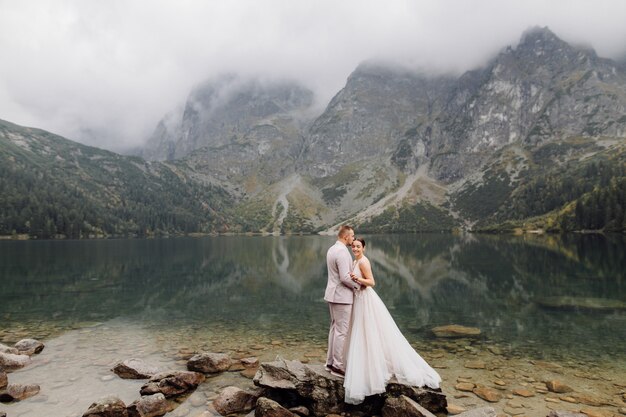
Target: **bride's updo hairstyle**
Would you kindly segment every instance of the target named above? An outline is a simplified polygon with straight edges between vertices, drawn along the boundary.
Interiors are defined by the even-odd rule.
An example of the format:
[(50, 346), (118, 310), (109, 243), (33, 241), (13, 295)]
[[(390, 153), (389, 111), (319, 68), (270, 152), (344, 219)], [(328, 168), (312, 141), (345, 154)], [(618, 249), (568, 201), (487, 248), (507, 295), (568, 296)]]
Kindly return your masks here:
[(359, 237), (354, 239), (355, 241), (359, 241), (362, 245), (363, 248), (365, 248), (366, 244), (364, 239)]

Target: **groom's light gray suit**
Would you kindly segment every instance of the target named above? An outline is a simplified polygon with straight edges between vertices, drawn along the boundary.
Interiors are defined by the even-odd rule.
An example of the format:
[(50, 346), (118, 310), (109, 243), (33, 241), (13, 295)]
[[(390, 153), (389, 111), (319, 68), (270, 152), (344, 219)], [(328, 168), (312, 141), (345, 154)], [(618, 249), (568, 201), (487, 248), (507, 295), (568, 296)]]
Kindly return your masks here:
[(329, 337), (327, 364), (339, 369), (345, 371), (345, 344), (349, 329), (352, 306), (354, 298), (354, 290), (360, 289), (360, 285), (352, 281), (350, 275), (352, 264), (352, 258), (346, 245), (338, 241), (327, 251), (328, 284), (326, 288), (324, 300), (328, 302), (330, 310), (331, 321)]

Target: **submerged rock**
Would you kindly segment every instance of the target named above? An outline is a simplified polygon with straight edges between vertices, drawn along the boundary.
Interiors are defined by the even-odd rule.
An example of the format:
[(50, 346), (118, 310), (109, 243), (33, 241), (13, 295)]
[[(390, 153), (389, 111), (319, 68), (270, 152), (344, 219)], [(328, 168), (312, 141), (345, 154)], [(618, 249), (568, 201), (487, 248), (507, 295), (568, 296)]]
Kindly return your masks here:
[(166, 397), (175, 397), (195, 390), (200, 383), (204, 381), (205, 378), (203, 374), (197, 372), (181, 371), (172, 371), (168, 372), (162, 372), (157, 374), (150, 378), (148, 382), (142, 386), (140, 391), (141, 395), (149, 395), (158, 393), (162, 393)]
[(128, 417), (155, 417), (162, 416), (173, 409), (163, 394), (158, 393), (156, 394), (143, 396), (141, 399), (135, 401), (127, 407)]
[(603, 311), (626, 310), (626, 302), (618, 300), (600, 298), (574, 297), (563, 296), (561, 297), (549, 297), (537, 299), (537, 302), (541, 307), (568, 310), (577, 309)]
[(467, 411), (457, 415), (457, 417), (496, 417), (497, 415), (495, 409), (491, 407), (481, 407), (483, 408), (479, 408)]
[(6, 371), (11, 371), (23, 368), (27, 365), (32, 361), (28, 355), (5, 353), (0, 353), (0, 368)]
[(82, 417), (128, 417), (128, 413), (124, 402), (118, 398), (113, 396), (109, 396), (100, 399), (89, 406), (88, 410), (84, 413)]
[[(344, 403), (345, 392), (343, 386), (343, 379), (333, 376), (320, 365), (305, 365), (298, 361), (281, 360), (273, 362), (262, 363), (254, 379), (255, 384), (268, 389), (268, 397), (276, 399), (285, 407), (306, 404), (315, 416), (321, 416), (331, 414), (339, 414), (347, 410), (357, 410), (368, 415), (380, 415), (386, 396), (397, 397), (405, 395), (433, 413), (440, 413), (445, 412), (447, 404), (445, 396), (441, 391), (409, 386), (392, 381), (387, 386), (387, 394), (367, 397), (363, 404), (356, 406), (350, 406)], [(279, 398), (288, 398), (283, 403)]]
[(141, 360), (132, 358), (123, 361), (115, 365), (111, 370), (123, 379), (148, 379), (160, 372), (159, 369), (153, 366), (147, 364)]
[(472, 337), (476, 337), (481, 334), (481, 330), (477, 328), (473, 327), (469, 327), (458, 325), (448, 325), (435, 327), (432, 330), (436, 337), (445, 338), (455, 338)]
[(545, 383), (549, 391), (556, 393), (567, 393), (573, 391), (573, 389), (567, 385), (558, 380), (550, 380)]
[(223, 372), (229, 369), (231, 365), (231, 360), (228, 355), (219, 353), (210, 353), (204, 352), (195, 355), (188, 360), (187, 365), (188, 370), (206, 373), (216, 373)]
[(5, 402), (20, 401), (33, 396), (39, 393), (40, 389), (39, 385), (33, 384), (26, 385), (16, 384), (9, 384), (6, 389), (0, 392), (0, 402)]
[(0, 343), (0, 353), (19, 354), (19, 352), (16, 348), (7, 346), (7, 345)]
[(25, 354), (30, 356), (34, 354), (38, 354), (44, 349), (45, 345), (41, 342), (37, 340), (33, 339), (23, 339), (19, 341), (13, 346), (22, 354)]
[(255, 393), (251, 393), (234, 386), (230, 386), (223, 389), (213, 403), (214, 408), (222, 415), (226, 415), (248, 411), (252, 410), (254, 408), (255, 404), (261, 393), (259, 392)]

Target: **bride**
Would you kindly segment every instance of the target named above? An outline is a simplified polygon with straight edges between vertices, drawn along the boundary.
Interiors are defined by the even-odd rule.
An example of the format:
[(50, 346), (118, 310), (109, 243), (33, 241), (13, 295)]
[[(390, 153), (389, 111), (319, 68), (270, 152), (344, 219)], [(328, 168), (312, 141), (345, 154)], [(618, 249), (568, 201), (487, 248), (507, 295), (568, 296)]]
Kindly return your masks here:
[(387, 382), (394, 376), (401, 383), (419, 387), (424, 386), (439, 388), (441, 378), (411, 346), (401, 333), (381, 299), (372, 288), (375, 284), (369, 260), (364, 256), (365, 242), (362, 238), (354, 239), (352, 250), (355, 256), (352, 275), (352, 279), (364, 287), (362, 291), (356, 291), (352, 313), (351, 327), (348, 344), (346, 362), (346, 371), (344, 384), (345, 392), (345, 402), (351, 404), (359, 404), (368, 396), (385, 392)]

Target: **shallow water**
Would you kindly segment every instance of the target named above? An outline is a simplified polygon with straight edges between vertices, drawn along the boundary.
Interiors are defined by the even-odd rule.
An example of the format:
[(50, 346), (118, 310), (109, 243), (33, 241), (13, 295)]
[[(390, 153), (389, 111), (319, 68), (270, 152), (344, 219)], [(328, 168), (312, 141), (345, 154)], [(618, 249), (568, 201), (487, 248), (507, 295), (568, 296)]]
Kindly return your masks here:
[[(10, 382), (41, 384), (42, 393), (19, 403), (0, 405), (11, 416), (80, 416), (92, 401), (106, 394), (117, 394), (127, 403), (137, 398), (141, 381), (123, 381), (109, 371), (116, 361), (137, 356), (166, 369), (184, 369), (185, 352), (203, 350), (228, 352), (234, 356), (253, 355), (269, 361), (277, 355), (314, 362), (323, 361), (328, 327), (328, 311), (322, 299), (325, 285), (325, 252), (335, 239), (321, 236), (291, 237), (250, 237), (246, 236), (141, 240), (0, 242), (0, 341), (8, 345), (26, 336), (45, 340), (46, 348), (29, 367), (9, 375)], [(484, 372), (464, 368), (464, 361), (474, 358), (492, 359), (488, 347), (497, 347), (496, 361), (534, 366), (528, 361), (551, 361), (575, 372), (593, 369), (607, 381), (626, 376), (626, 312), (622, 310), (558, 309), (542, 307), (542, 298), (560, 296), (626, 301), (626, 244), (623, 236), (578, 235), (561, 238), (547, 236), (508, 237), (436, 235), (366, 236), (367, 250), (377, 281), (376, 289), (410, 342), (440, 369), (450, 388), (458, 375)], [(192, 395), (194, 408), (185, 403), (190, 415), (203, 407), (222, 386), (251, 384), (235, 371), (213, 379)], [(444, 342), (432, 338), (431, 327), (452, 323), (479, 327), (483, 333), (478, 341)], [(171, 415), (184, 415), (182, 405)], [(581, 375), (581, 387), (590, 380)]]

